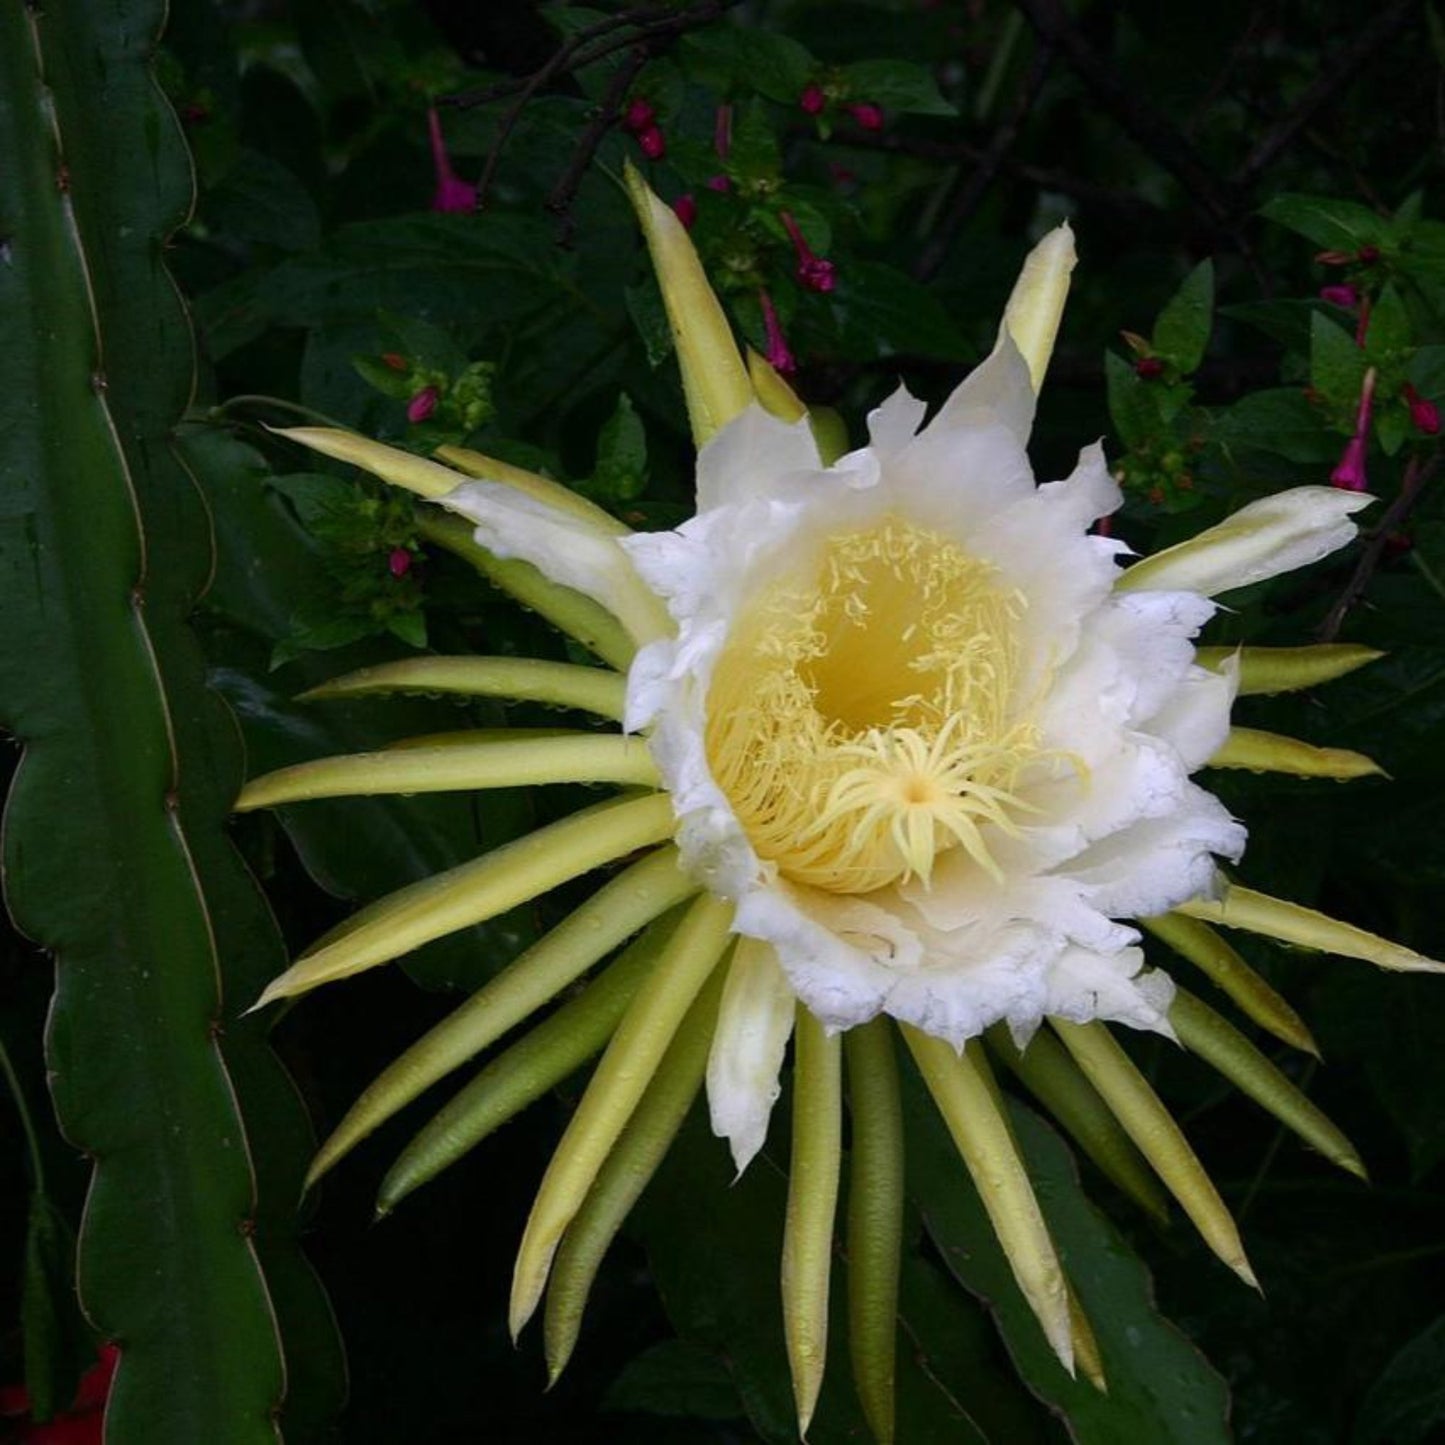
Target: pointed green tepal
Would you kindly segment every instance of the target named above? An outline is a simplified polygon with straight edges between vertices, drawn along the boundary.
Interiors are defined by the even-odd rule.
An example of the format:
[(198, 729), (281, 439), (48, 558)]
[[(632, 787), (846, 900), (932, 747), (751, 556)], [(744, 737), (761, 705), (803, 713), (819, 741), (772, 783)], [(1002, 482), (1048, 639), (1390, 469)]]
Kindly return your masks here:
[(711, 287), (688, 234), (674, 212), (651, 189), (630, 163), (623, 172), (627, 189), (642, 226), (663, 297), (677, 352), (694, 440), (700, 447), (755, 399), (751, 382), (721, 305)]

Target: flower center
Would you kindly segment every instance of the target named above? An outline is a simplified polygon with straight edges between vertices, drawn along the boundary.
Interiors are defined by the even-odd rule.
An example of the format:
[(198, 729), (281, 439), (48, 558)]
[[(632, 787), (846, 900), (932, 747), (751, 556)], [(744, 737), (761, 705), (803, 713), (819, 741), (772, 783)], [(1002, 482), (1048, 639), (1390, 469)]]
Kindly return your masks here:
[(935, 532), (887, 516), (869, 529), (837, 534), (825, 543), (813, 566), (765, 587), (737, 622), (715, 667), (707, 704), (706, 747), (712, 771), (758, 853), (795, 881), (839, 893), (864, 893), (916, 875), (927, 883), (937, 854), (959, 846), (997, 877), (983, 829), (988, 823), (1016, 836), (1014, 814), (1027, 809), (1015, 794), (1022, 772), (1041, 753), (1016, 691), (1021, 662), (1017, 626), (1027, 600), (1002, 585), (995, 568)]

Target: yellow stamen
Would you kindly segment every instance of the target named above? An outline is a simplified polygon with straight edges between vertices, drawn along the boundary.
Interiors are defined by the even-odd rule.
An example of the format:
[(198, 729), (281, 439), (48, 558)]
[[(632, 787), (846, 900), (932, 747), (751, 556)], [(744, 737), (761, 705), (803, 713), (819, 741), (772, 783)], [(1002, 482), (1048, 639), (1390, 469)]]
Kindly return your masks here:
[(1026, 604), (991, 565), (935, 532), (889, 516), (864, 529), (836, 534), (795, 570), (763, 589), (733, 631), (713, 673), (705, 738), (712, 771), (759, 853), (793, 880), (834, 892), (863, 893), (915, 876), (927, 883), (937, 854), (960, 846), (985, 870), (997, 876), (988, 832), (1017, 835), (1021, 783), (1032, 766), (1056, 759), (1040, 747), (1021, 684), (1020, 620)]

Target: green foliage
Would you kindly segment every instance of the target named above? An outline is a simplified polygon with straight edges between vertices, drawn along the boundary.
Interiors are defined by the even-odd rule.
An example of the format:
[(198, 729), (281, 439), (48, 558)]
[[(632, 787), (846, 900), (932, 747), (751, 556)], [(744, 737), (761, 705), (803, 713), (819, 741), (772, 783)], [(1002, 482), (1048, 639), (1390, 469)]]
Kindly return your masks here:
[[(75, 1286), (93, 1328), (123, 1345), (124, 1362), (105, 1428), (112, 1442), (202, 1439), (222, 1420), (232, 1440), (273, 1440), (278, 1411), (302, 1440), (336, 1407), (340, 1375), (330, 1316), (296, 1244), (294, 1201), (309, 1140), (305, 1119), (257, 1023), (232, 1024), (236, 1003), (274, 967), (282, 949), (262, 902), (220, 829), (239, 764), (228, 721), (214, 706), (185, 620), (209, 568), (205, 514), (168, 437), (192, 389), (190, 342), (183, 305), (156, 258), (189, 201), (185, 151), (146, 62), (164, 7), (126, 0), (45, 14), (10, 6), (0, 20), (0, 144), (11, 159), (0, 182), (0, 210), (11, 226), (0, 271), (0, 306), (20, 322), (1, 362), (8, 501), (0, 541), (7, 593), (1, 709), (26, 754), (6, 807), (6, 901), (22, 928), (55, 956), (56, 988), (46, 1038), (50, 1089), (65, 1137), (95, 1160), (80, 1236)], [(40, 1412), (58, 1404), (49, 1362), (66, 1305), (65, 1229), (42, 1200), (31, 1215), (26, 1295), (27, 1363)]]
[[(1035, 442), (1039, 475), (1057, 475), (1100, 433), (1127, 500), (1113, 525), (1136, 548), (1168, 543), (1281, 486), (1327, 482), (1355, 429), (1366, 371), (1376, 371), (1366, 459), (1383, 543), (1238, 597), (1208, 641), (1296, 645), (1327, 629), (1391, 655), (1313, 697), (1245, 700), (1240, 722), (1373, 753), (1396, 781), (1344, 788), (1231, 775), (1218, 788), (1251, 827), (1249, 880), (1442, 954), (1445, 523), (1436, 441), (1410, 399), (1445, 404), (1445, 226), (1439, 214), (1434, 8), (1392, 21), (1316, 109), (1308, 98), (1376, 18), (1306, 3), (1260, 29), (1256, 6), (1063, 8), (1079, 25), (1047, 48), (1013, 3), (789, 0), (757, 7), (423, 6), (392, 0), (307, 0), (259, 9), (174, 0), (158, 69), (192, 149), (198, 194), (188, 223), (182, 146), (144, 68), (160, 8), (146, 0), (8, 9), (0, 30), (0, 308), (17, 320), (0, 360), (7, 616), (0, 703), (26, 751), (5, 831), (10, 907), (59, 967), (48, 1068), (65, 1137), (99, 1161), (86, 1218), (62, 1177), (0, 1239), (27, 1285), (24, 1341), (0, 1356), (43, 1408), (64, 1403), (92, 1339), (66, 1307), (74, 1229), (81, 1229), (80, 1293), (95, 1328), (126, 1346), (109, 1439), (190, 1445), (227, 1419), (236, 1439), (273, 1438), (265, 1412), (280, 1398), (287, 1440), (319, 1439), (341, 1406), (332, 1326), (293, 1239), (307, 1128), (248, 1006), (286, 951), (220, 827), (241, 776), (420, 733), (554, 721), (536, 709), (422, 699), (306, 703), (298, 695), (337, 672), (427, 649), (587, 659), (420, 535), (413, 507), (279, 441), (259, 424), (337, 423), (418, 451), (459, 443), (563, 480), (639, 528), (674, 526), (691, 507), (690, 448), (665, 319), (616, 176), (630, 158), (668, 202), (694, 202), (692, 234), (740, 336), (766, 349), (765, 295), (798, 366), (791, 384), (852, 428), (902, 380), (935, 404), (987, 346), (1019, 258), (1046, 226), (1071, 218), (1082, 256)], [(1082, 1195), (1063, 1147), (1025, 1111), (1014, 1120), (1104, 1351), (1111, 1395), (1065, 1378), (1041, 1344), (933, 1114), (911, 1108), (912, 1198), (903, 1281), (899, 1444), (1225, 1439), (1225, 1388), (1167, 1316), (1208, 1352), (1231, 1389), (1240, 1438), (1424, 1442), (1440, 1430), (1441, 989), (1246, 943), (1245, 954), (1307, 1014), (1330, 1062), (1309, 1087), (1361, 1144), (1380, 1188), (1341, 1184), (1168, 1045), (1137, 1050), (1241, 1215), (1268, 1292), (1265, 1304), (1121, 1205), (1106, 1224)], [(511, 1252), (560, 1114), (543, 1102), (416, 1201), (418, 1221), (369, 1230), (359, 1212), (401, 1134), (336, 1173), (312, 1237), (355, 1361), (346, 1441), (464, 1437), (736, 1442), (795, 1439), (776, 1305), (782, 1182), (766, 1155), (734, 1186), (721, 1149), (695, 1118), (636, 1214), (634, 1246), (605, 1269), (581, 1347), (555, 1392), (521, 1370), (500, 1325)], [(293, 949), (365, 901), (513, 839), (571, 803), (544, 792), (303, 804), (235, 826)], [(430, 946), (344, 1000), (308, 1002), (278, 1027), (323, 1127), (388, 1057), (514, 956), (575, 900), (564, 894)], [(480, 103), (438, 108), (454, 171), (488, 190), (477, 214), (433, 213), (427, 103), (473, 91)], [(32, 1108), (42, 1095), (43, 988), (0, 1001)], [(862, 1437), (839, 1322), (814, 1443)], [(189, 341), (161, 255), (195, 314), (201, 364), (177, 462), (170, 435), (191, 393)], [(664, 153), (650, 161), (624, 115), (633, 99), (651, 106)], [(835, 270), (831, 291), (807, 284), (789, 225)], [(46, 1156), (74, 1152), (35, 1109)], [(47, 131), (32, 30), (60, 131)], [(579, 46), (522, 94), (566, 40)], [(629, 14), (662, 17), (639, 38)]]

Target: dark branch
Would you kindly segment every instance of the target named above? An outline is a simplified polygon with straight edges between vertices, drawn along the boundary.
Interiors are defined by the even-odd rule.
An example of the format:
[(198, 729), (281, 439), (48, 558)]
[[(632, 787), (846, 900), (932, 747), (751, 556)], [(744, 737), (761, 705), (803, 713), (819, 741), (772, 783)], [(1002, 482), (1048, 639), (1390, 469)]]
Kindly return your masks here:
[(1053, 58), (1053, 49), (1046, 41), (1038, 46), (1028, 73), (1012, 106), (978, 161), (949, 202), (936, 228), (921, 252), (914, 269), (915, 276), (923, 282), (937, 274), (952, 247), (955, 238), (981, 202), (1010, 152), (1045, 83)]
[(1417, 8), (1416, 0), (1396, 0), (1377, 14), (1315, 79), (1291, 109), (1258, 143), (1238, 171), (1237, 180), (1242, 189), (1250, 187), (1290, 144), (1321, 108), (1341, 92), (1369, 60), (1374, 53), (1401, 29), (1411, 12)]
[(1407, 465), (1398, 494), (1369, 536), (1352, 576), (1320, 627), (1317, 635), (1320, 642), (1333, 642), (1338, 635), (1347, 615), (1362, 598), (1391, 540), (1408, 518), (1421, 498), (1426, 484), (1439, 470), (1441, 457), (1438, 452), (1424, 463), (1419, 456), (1413, 457)]

